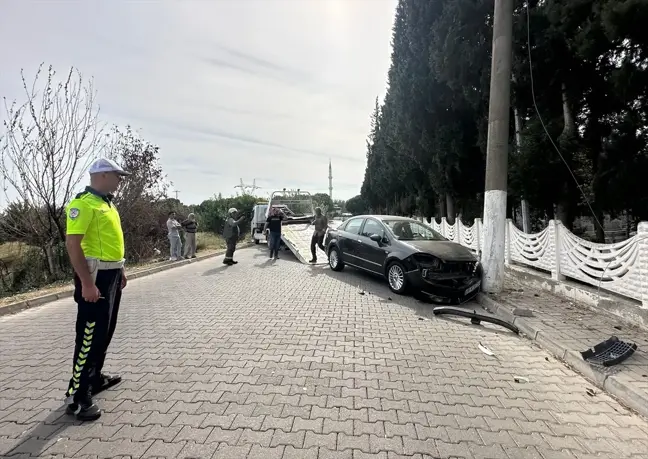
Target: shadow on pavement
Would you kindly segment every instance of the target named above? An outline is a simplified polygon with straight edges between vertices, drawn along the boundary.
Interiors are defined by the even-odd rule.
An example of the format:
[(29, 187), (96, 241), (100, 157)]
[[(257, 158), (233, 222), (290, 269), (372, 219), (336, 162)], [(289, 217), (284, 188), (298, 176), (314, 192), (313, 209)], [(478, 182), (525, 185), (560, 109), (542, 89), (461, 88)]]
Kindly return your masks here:
[(231, 266), (226, 265), (222, 265), (222, 266), (217, 267), (206, 271), (202, 273), (202, 276), (209, 276), (222, 273), (230, 267)]
[(256, 253), (253, 256), (253, 258), (261, 258), (265, 257), (268, 258), (269, 256), (269, 251), (266, 245), (257, 245), (251, 248), (255, 250)]
[[(262, 268), (270, 268), (279, 266), (277, 264), (278, 260), (272, 259), (268, 257), (265, 261), (255, 264), (254, 266)], [(255, 257), (256, 259), (256, 254)]]
[(62, 438), (64, 432), (68, 427), (83, 424), (73, 417), (65, 414), (65, 404), (53, 411), (42, 421), (31, 430), (16, 440), (16, 445), (5, 453), (7, 457), (12, 455), (23, 456), (40, 457), (42, 452), (49, 448), (58, 441), (56, 437)]

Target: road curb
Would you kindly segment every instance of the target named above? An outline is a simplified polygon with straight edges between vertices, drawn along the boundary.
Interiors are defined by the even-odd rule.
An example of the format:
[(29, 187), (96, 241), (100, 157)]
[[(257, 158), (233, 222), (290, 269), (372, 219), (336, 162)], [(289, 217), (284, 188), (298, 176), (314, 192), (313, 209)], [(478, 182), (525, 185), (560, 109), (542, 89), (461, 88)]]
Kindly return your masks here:
[[(37, 297), (9, 304), (4, 306), (0, 306), (0, 316), (14, 314), (18, 312), (40, 306), (65, 298), (73, 296), (73, 289), (62, 291), (63, 292), (52, 293)], [(224, 254), (226, 250), (221, 250), (201, 256), (197, 256), (195, 259), (189, 259), (173, 262), (163, 262), (163, 264), (151, 268), (138, 271), (132, 273), (128, 273), (128, 279), (133, 280), (189, 264), (198, 262), (219, 256)], [(246, 248), (252, 245), (251, 243), (240, 244), (237, 248), (240, 249)]]
[(528, 319), (513, 314), (513, 308), (505, 306), (487, 295), (480, 293), (477, 297), (478, 303), (494, 314), (516, 325), (523, 334), (556, 357), (564, 362), (600, 389), (606, 391), (630, 408), (648, 419), (648, 395), (637, 391), (630, 383), (623, 380), (617, 375), (606, 374), (582, 359), (581, 354), (568, 348), (561, 343), (552, 339)]

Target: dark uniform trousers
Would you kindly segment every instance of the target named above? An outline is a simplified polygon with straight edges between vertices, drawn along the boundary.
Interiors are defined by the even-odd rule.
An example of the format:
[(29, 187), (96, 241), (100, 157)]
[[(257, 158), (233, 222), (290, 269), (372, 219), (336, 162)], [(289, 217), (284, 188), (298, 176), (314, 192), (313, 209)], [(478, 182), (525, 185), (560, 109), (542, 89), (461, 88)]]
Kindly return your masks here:
[(74, 299), (78, 306), (76, 326), (76, 342), (73, 361), (73, 371), (66, 396), (72, 396), (75, 402), (84, 400), (89, 396), (92, 385), (99, 384), (102, 369), (105, 361), (107, 350), (115, 330), (122, 291), (121, 287), (122, 275), (121, 269), (114, 269), (110, 270), (98, 270), (95, 284), (103, 297), (94, 304), (83, 300), (81, 280), (75, 275), (75, 284)]
[(313, 259), (316, 259), (317, 257), (316, 247), (319, 247), (322, 251), (326, 253), (326, 249), (323, 244), (324, 238), (324, 234), (319, 234), (315, 231), (312, 237), (310, 247)]
[(238, 235), (229, 238), (226, 242), (226, 250), (225, 259), (228, 260), (233, 258), (237, 243), (238, 239)]

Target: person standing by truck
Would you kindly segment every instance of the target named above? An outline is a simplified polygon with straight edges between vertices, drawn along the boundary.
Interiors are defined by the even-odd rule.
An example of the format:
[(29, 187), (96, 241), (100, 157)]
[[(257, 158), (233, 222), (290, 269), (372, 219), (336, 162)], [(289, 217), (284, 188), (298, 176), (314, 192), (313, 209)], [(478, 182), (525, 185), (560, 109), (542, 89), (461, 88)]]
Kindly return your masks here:
[(281, 243), (281, 236), (282, 222), (285, 218), (284, 214), (278, 209), (271, 207), (264, 228), (264, 233), (269, 230), (268, 244), (270, 252), (270, 258), (278, 259), (279, 258), (278, 254)]
[(240, 234), (239, 224), (246, 218), (243, 216), (235, 220), (235, 217), (238, 212), (237, 208), (230, 208), (228, 211), (228, 215), (224, 225), (223, 237), (226, 242), (226, 253), (222, 264), (231, 265), (239, 263), (233, 260), (234, 253), (236, 249), (236, 245), (238, 241)]
[(311, 224), (315, 227), (313, 235), (311, 239), (311, 243), (310, 248), (311, 248), (312, 258), (308, 263), (317, 263), (317, 257), (316, 248), (319, 247), (323, 252), (327, 252), (323, 245), (324, 237), (326, 233), (328, 226), (328, 220), (326, 216), (322, 214), (322, 211), (320, 207), (315, 207), (315, 216)]

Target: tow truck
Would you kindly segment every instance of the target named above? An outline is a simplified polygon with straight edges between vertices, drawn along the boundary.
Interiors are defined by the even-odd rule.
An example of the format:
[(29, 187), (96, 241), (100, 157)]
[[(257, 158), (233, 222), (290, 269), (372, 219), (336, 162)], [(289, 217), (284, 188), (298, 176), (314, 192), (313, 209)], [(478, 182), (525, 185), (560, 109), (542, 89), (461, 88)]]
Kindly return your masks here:
[[(307, 264), (311, 257), (310, 246), (312, 235), (311, 224), (315, 216), (314, 206), (310, 192), (299, 190), (282, 190), (272, 192), (267, 203), (259, 203), (254, 207), (251, 231), (256, 244), (268, 239), (268, 235), (263, 232), (269, 209), (273, 208), (281, 210), (286, 217), (282, 225), (282, 246), (291, 251), (300, 262)], [(321, 263), (326, 263), (327, 257), (318, 247), (318, 258)]]

